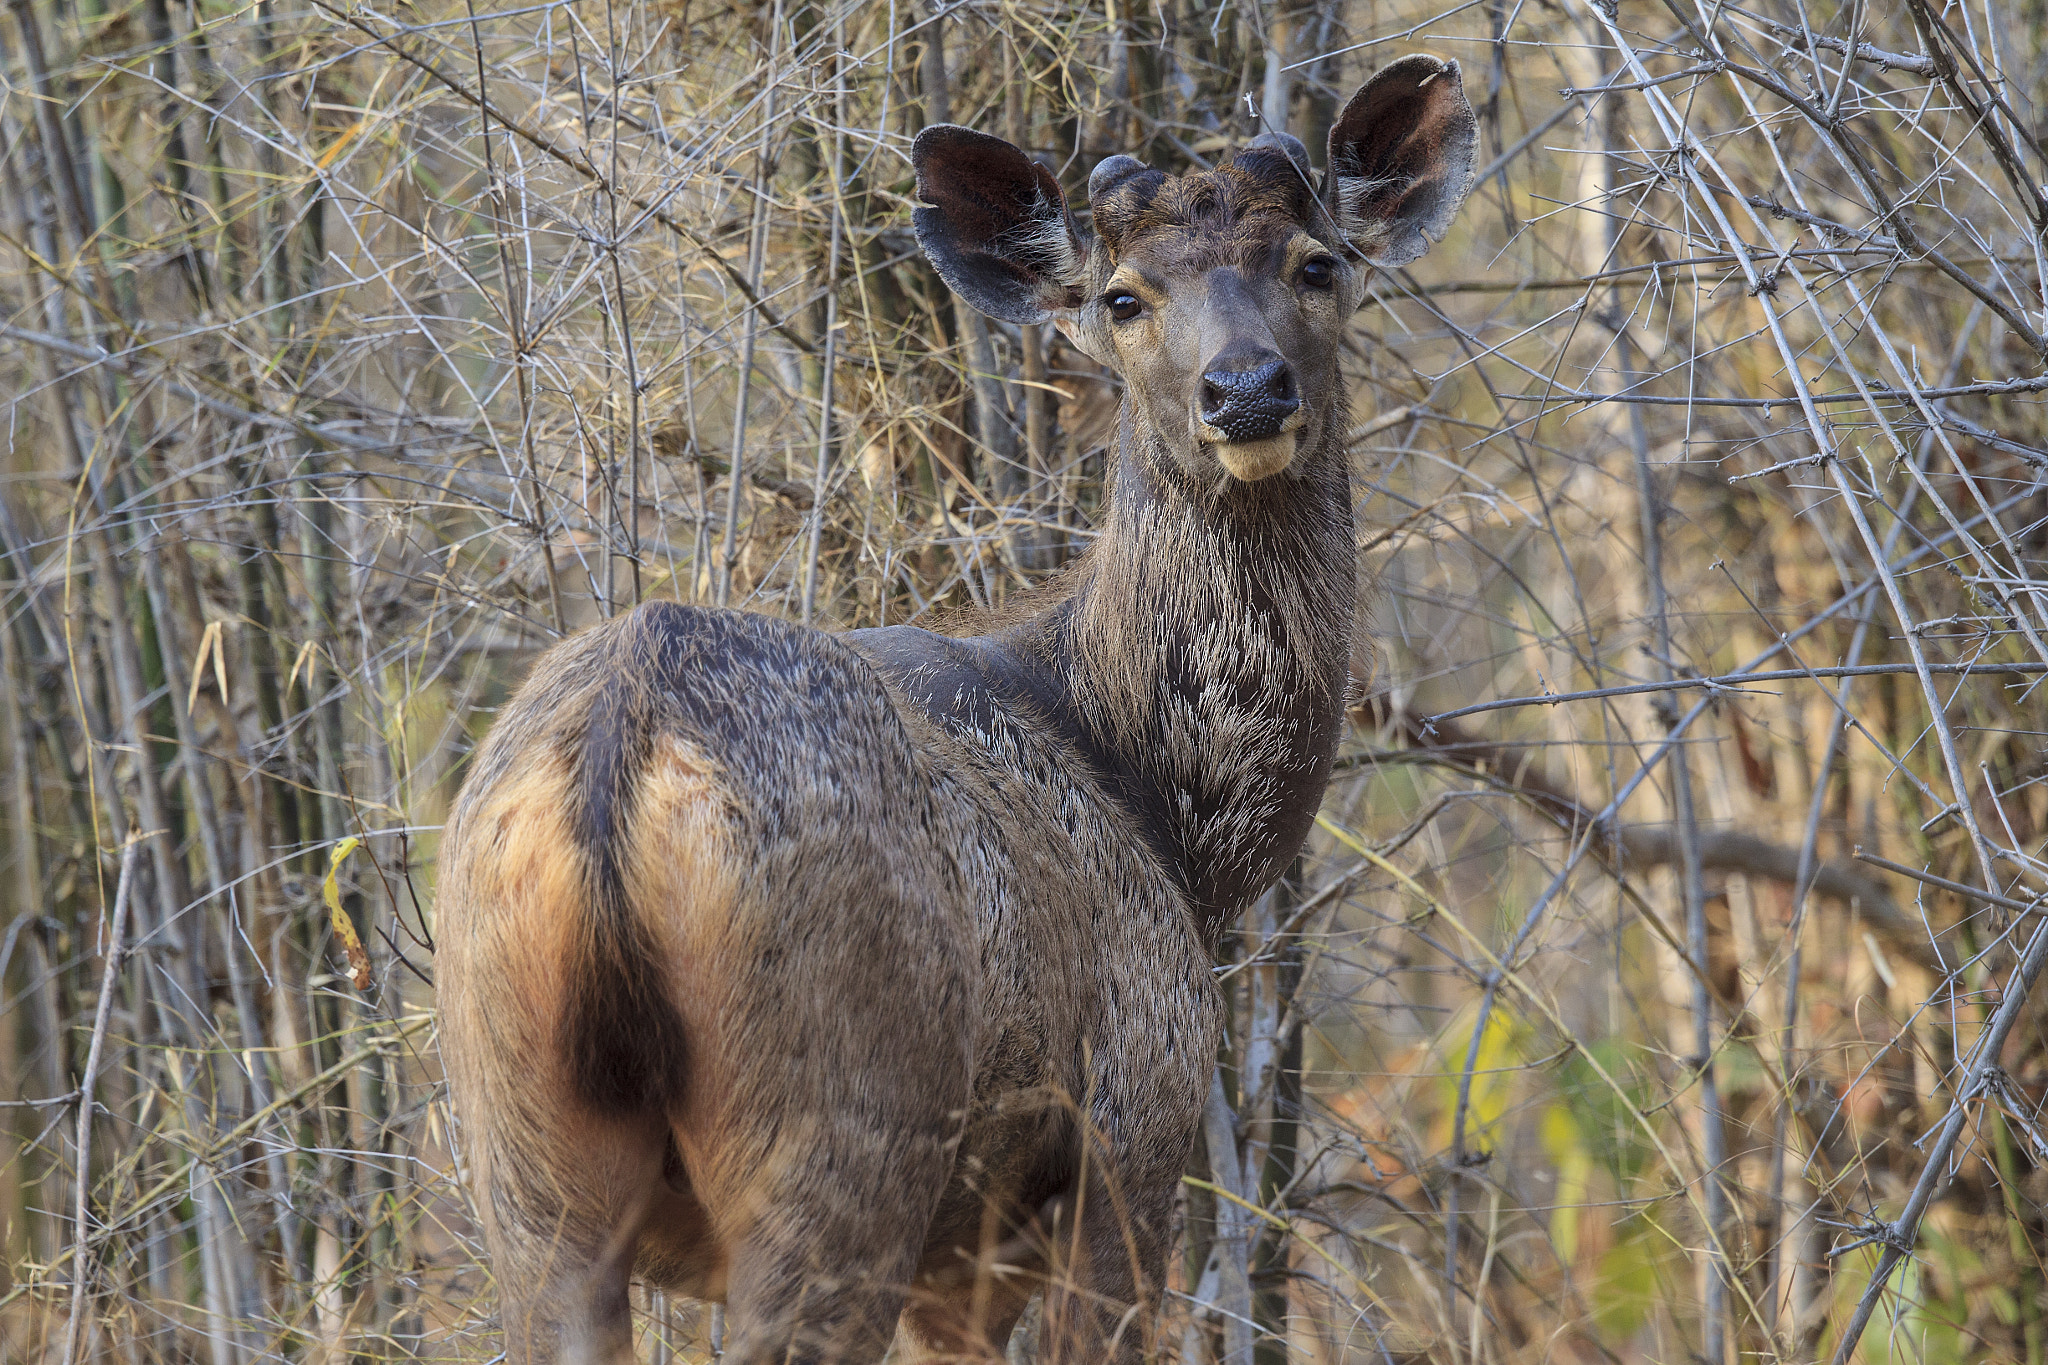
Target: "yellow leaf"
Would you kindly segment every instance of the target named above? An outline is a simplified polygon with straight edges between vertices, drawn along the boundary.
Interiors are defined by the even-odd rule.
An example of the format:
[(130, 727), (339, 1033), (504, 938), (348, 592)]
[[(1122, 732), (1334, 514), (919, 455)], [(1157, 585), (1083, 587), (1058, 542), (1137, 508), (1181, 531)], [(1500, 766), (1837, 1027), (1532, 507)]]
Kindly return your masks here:
[(1576, 1260), (1580, 1243), (1580, 1216), (1589, 1191), (1592, 1167), (1578, 1122), (1566, 1104), (1557, 1101), (1546, 1109), (1539, 1125), (1540, 1140), (1556, 1171), (1556, 1190), (1551, 1222), (1552, 1241), (1560, 1261), (1568, 1265)]
[(343, 862), (360, 844), (360, 838), (350, 837), (340, 841), (334, 848), (322, 888), (323, 898), (329, 911), (333, 931), (343, 946), (351, 967), (353, 983), (358, 990), (368, 990), (372, 979), (368, 954), (350, 918), (342, 906), (338, 884), (338, 872)]
[(358, 119), (341, 133), (325, 152), (320, 156), (316, 164), (318, 169), (326, 170), (335, 160), (364, 129), (366, 121)]
[[(304, 642), (295, 659), (291, 668), (285, 690), (288, 694), (295, 684), (300, 672), (307, 664), (316, 646), (311, 638)], [(310, 680), (311, 674), (309, 669), (308, 674)]]
[(195, 706), (205, 673), (209, 652), (212, 656), (215, 677), (224, 706), (230, 705), (226, 678), (223, 642), (223, 623), (217, 620), (208, 623), (204, 628), (194, 661), (187, 706), (188, 714)]
[(1547, 1108), (1540, 1123), (1539, 1136), (1546, 1153), (1555, 1165), (1563, 1165), (1584, 1151), (1584, 1142), (1580, 1128), (1568, 1105), (1558, 1101)]
[(1522, 1052), (1519, 1021), (1505, 1006), (1496, 1005), (1488, 1019), (1480, 1041), (1471, 1093), (1471, 1116), (1474, 1127), (1481, 1131), (1493, 1128), (1507, 1113)]
[[(1527, 1027), (1505, 1004), (1497, 1004), (1488, 1017), (1473, 1064), (1469, 1095), (1466, 1132), (1468, 1142), (1482, 1144), (1492, 1140), (1492, 1131), (1507, 1116), (1525, 1060)], [(1462, 1069), (1469, 1036), (1462, 1018), (1446, 1035), (1454, 1049), (1450, 1066), (1439, 1079), (1442, 1096), (1441, 1120), (1446, 1141), (1453, 1121), (1459, 1092), (1464, 1083)]]

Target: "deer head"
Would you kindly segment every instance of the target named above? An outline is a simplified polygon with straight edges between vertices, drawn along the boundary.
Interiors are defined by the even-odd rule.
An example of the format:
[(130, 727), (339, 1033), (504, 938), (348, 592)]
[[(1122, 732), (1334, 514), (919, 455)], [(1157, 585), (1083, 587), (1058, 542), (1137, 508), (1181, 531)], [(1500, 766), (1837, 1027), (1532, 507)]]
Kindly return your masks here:
[(924, 252), (959, 297), (993, 318), (1016, 323), (1054, 322), (1078, 347), (1125, 377), (1144, 432), (1140, 457), (1201, 487), (1227, 488), (1292, 471), (1344, 421), (1338, 363), (1342, 331), (1366, 294), (1367, 267), (1396, 268), (1417, 258), (1442, 236), (1472, 180), (1477, 125), (1455, 63), (1416, 54), (1387, 66), (1356, 93), (1330, 131), (1325, 171), (1318, 182), (1301, 141), (1283, 133), (1257, 137), (1221, 168), (1174, 177), (1124, 154), (1105, 159), (1089, 178), (1093, 237), (1079, 228), (1053, 175), (1007, 141), (949, 124), (924, 129), (912, 149), (921, 207), (914, 222)]

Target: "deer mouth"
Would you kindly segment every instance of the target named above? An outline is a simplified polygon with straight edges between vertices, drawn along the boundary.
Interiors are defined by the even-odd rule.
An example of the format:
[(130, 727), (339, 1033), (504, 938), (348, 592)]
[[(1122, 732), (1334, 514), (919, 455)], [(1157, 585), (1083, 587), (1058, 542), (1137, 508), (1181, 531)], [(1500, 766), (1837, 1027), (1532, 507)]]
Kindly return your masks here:
[(1258, 439), (1232, 441), (1224, 438), (1224, 433), (1204, 423), (1197, 425), (1200, 441), (1211, 448), (1229, 475), (1243, 482), (1258, 482), (1284, 471), (1293, 461), (1306, 434), (1307, 414), (1305, 410), (1298, 410), (1284, 421), (1276, 434)]

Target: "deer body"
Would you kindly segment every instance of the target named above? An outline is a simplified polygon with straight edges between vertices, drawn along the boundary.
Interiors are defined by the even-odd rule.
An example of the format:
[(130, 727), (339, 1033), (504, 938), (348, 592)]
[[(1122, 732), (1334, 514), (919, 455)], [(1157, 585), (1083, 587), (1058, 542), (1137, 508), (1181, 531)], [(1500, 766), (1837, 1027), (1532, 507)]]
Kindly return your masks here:
[[(1031, 1293), (1045, 1287), (1045, 1353), (1062, 1362), (1137, 1358), (1162, 1281), (1176, 1191), (1215, 1063), (1222, 1013), (1210, 971), (1215, 937), (1300, 848), (1321, 797), (1341, 722), (1356, 592), (1344, 412), (1333, 338), (1363, 290), (1337, 232), (1374, 260), (1341, 195), (1356, 130), (1331, 152), (1336, 201), (1319, 224), (1298, 142), (1264, 138), (1229, 171), (1172, 182), (1124, 157), (1104, 163), (1090, 184), (1100, 238), (1093, 262), (1048, 177), (1007, 145), (953, 128), (919, 138), (920, 240), (962, 298), (1002, 318), (1056, 317), (1079, 343), (1127, 374), (1110, 510), (1096, 546), (1017, 621), (965, 639), (902, 626), (828, 636), (764, 617), (653, 603), (550, 650), (481, 748), (444, 841), (439, 970), (444, 1050), (515, 1360), (629, 1360), (628, 1276), (729, 1303), (733, 1361), (877, 1361), (896, 1335), (908, 1357), (996, 1357)], [(1379, 151), (1405, 185), (1367, 165), (1359, 204), (1386, 199), (1398, 242), (1440, 231), (1470, 175), (1470, 121), (1454, 68), (1418, 57), (1376, 77), (1338, 123), (1376, 92), (1404, 123)]]

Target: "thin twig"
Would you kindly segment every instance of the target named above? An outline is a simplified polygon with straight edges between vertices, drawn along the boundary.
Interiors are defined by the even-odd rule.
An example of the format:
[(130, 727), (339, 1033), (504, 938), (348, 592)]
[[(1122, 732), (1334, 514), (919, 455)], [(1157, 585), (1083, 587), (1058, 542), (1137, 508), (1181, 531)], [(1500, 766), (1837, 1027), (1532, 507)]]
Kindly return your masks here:
[(87, 1218), (91, 1188), (91, 1137), (96, 1104), (96, 1081), (117, 979), (126, 953), (129, 892), (132, 886), (135, 861), (146, 835), (139, 832), (131, 835), (123, 848), (114, 902), (105, 926), (104, 966), (85, 1065), (77, 1089), (79, 1104), (75, 1141), (77, 1172), (73, 1215), (74, 1243), (71, 1305), (61, 1358), (65, 1365), (74, 1365), (79, 1358), (88, 1282), (93, 1274)]
[(2024, 902), (1948, 879), (1867, 853), (1859, 845), (1852, 853), (1858, 860), (1977, 901), (2024, 913), (2031, 913), (2042, 909), (2041, 901)]
[[(1486, 712), (1530, 706), (1543, 706), (1651, 693), (1704, 689), (1736, 693), (1755, 684), (1797, 680), (1914, 674), (1918, 671), (1913, 664), (1880, 664), (1876, 665), (1832, 666), (1725, 674), (1711, 677), (1676, 677), (1664, 681), (1619, 685), (1608, 688), (1511, 698), (1479, 703), (1419, 718), (1425, 726)], [(2037, 677), (2048, 673), (2048, 663), (1939, 664), (1929, 663), (1925, 671), (1931, 676)]]

